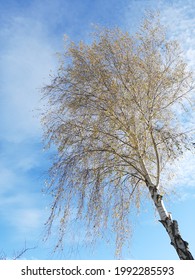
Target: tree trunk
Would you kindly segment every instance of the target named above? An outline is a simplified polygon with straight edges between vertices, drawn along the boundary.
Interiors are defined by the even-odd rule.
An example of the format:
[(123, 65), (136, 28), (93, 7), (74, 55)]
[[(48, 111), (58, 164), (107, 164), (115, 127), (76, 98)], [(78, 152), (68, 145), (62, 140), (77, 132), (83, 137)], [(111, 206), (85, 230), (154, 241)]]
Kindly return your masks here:
[(192, 260), (194, 259), (192, 255), (189, 250), (188, 243), (182, 239), (182, 238), (179, 231), (178, 224), (176, 220), (172, 220), (171, 214), (170, 213), (166, 211), (162, 198), (163, 198), (161, 194), (159, 194), (157, 187), (154, 185), (146, 183), (150, 192), (151, 196), (152, 199), (155, 205), (160, 217), (160, 222), (162, 223), (166, 230), (171, 240), (171, 244), (175, 249), (178, 255), (181, 260)]

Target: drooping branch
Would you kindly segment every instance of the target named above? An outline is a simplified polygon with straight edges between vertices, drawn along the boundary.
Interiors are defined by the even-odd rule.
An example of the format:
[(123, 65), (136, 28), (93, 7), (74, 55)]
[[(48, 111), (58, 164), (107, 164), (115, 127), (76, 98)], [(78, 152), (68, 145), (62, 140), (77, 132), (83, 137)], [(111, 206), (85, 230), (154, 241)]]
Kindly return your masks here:
[(82, 220), (82, 224), (86, 225), (88, 232), (94, 239), (103, 233), (109, 223), (116, 233), (117, 253), (127, 239), (126, 229), (129, 233), (130, 213), (130, 207), (139, 207), (140, 199), (147, 197), (146, 193), (148, 189), (160, 216), (170, 235), (171, 241), (178, 252), (185, 247), (185, 242), (179, 247), (179, 242), (175, 241), (176, 224), (173, 220), (168, 225), (169, 215), (164, 206), (162, 197), (159, 191), (166, 182), (169, 174), (163, 173), (167, 164), (172, 162), (180, 156), (188, 147), (189, 141), (188, 134), (183, 129), (182, 122), (177, 116), (176, 106), (191, 97), (190, 93), (194, 87), (193, 76), (183, 58), (178, 44), (174, 41), (168, 40), (165, 30), (158, 20), (149, 16), (134, 37), (117, 29), (111, 30), (105, 29), (97, 31), (91, 44), (86, 44), (82, 42), (78, 44), (72, 43), (68, 46), (65, 55), (56, 77), (44, 90), (45, 95), (48, 100), (48, 110), (43, 117), (43, 125), (45, 129), (45, 138), (49, 145), (56, 146), (56, 155), (53, 165), (50, 170), (50, 182), (48, 188), (53, 198), (53, 202), (50, 215), (47, 223), (49, 233), (55, 220), (59, 220), (59, 230), (60, 236), (58, 244), (63, 242), (69, 222)]

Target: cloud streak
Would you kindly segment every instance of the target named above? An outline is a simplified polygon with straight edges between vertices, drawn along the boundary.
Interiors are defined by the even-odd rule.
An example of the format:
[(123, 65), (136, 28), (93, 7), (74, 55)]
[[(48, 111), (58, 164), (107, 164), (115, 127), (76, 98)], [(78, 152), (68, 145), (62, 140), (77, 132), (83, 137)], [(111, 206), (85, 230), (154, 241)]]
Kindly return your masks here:
[[(4, 13), (1, 25), (0, 38), (3, 43), (0, 47), (1, 55), (1, 67), (0, 71), (1, 79), (1, 94), (0, 112), (1, 116), (0, 129), (0, 154), (1, 158), (0, 167), (0, 211), (1, 215), (0, 220), (2, 230), (1, 233), (1, 239), (10, 240), (9, 244), (22, 244), (26, 241), (32, 241), (36, 242), (41, 235), (46, 217), (46, 212), (45, 208), (47, 200), (43, 200), (41, 190), (43, 187), (43, 181), (41, 177), (48, 162), (45, 155), (42, 154), (40, 120), (35, 116), (39, 113), (35, 110), (43, 105), (40, 102), (40, 89), (47, 81), (52, 68), (55, 72), (56, 62), (55, 52), (57, 51), (56, 42), (51, 40), (56, 36), (49, 36), (49, 32), (43, 22), (34, 17), (29, 16), (28, 11), (22, 13), (14, 9)], [(3, 249), (7, 251), (11, 245), (5, 244)], [(18, 247), (14, 246), (12, 250)]]
[(4, 54), (2, 60), (2, 69), (1, 74), (3, 78), (2, 98), (1, 109), (1, 114), (4, 121), (1, 125), (1, 137), (7, 140), (16, 141), (21, 141), (27, 137), (33, 137), (40, 133), (40, 127), (38, 119), (33, 117), (33, 110), (39, 106), (40, 98), (39, 89), (42, 85), (44, 81), (44, 78), (48, 77), (50, 69), (55, 66), (54, 59), (54, 50), (51, 45), (49, 46), (48, 42), (42, 35), (43, 31), (40, 25), (31, 20), (20, 17), (15, 17), (12, 20), (8, 28), (9, 30), (2, 36), (1, 40), (8, 41), (6, 50), (3, 50)]

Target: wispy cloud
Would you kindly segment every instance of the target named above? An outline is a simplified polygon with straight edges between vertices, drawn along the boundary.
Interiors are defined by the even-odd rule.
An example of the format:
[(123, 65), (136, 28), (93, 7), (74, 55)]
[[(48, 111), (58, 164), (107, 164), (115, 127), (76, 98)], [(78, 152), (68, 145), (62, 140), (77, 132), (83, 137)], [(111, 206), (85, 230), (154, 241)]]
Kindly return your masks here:
[(1, 61), (2, 67), (1, 74), (3, 81), (1, 92), (2, 97), (1, 108), (1, 114), (3, 121), (1, 124), (1, 138), (11, 141), (20, 141), (28, 137), (35, 137), (40, 130), (39, 120), (32, 116), (36, 113), (32, 111), (39, 107), (40, 98), (40, 94), (39, 90), (45, 80), (49, 75), (49, 71), (55, 66), (54, 59), (54, 50), (52, 47), (44, 37), (44, 31), (39, 24), (31, 20), (20, 17), (13, 17), (8, 29), (8, 31), (1, 35), (1, 40), (3, 41), (7, 40), (7, 47), (3, 51), (3, 56)]
[[(56, 41), (51, 39), (56, 35), (50, 36), (48, 28), (40, 18), (30, 16), (30, 11), (26, 9), (26, 13), (22, 13), (18, 10), (14, 8), (5, 12), (1, 19), (1, 25), (0, 38), (2, 43), (0, 47), (1, 55), (1, 67), (0, 71), (1, 79), (1, 94), (0, 112), (1, 116), (0, 129), (0, 208), (1, 238), (5, 239), (4, 234), (11, 243), (23, 244), (25, 240), (36, 242), (41, 235), (46, 218), (45, 201), (42, 196), (41, 191), (43, 187), (42, 173), (47, 164), (46, 159), (42, 153), (40, 120), (37, 116), (38, 112), (35, 110), (40, 107), (40, 88), (47, 82), (51, 69), (55, 71), (56, 63), (56, 58), (55, 53), (57, 50)], [(4, 250), (9, 250), (9, 244), (4, 244)], [(18, 248), (14, 244), (12, 249)]]
[(187, 191), (187, 189), (194, 189), (195, 191), (195, 171), (194, 173), (195, 166), (195, 162), (194, 153), (190, 152), (186, 152), (184, 156), (172, 166), (172, 171), (175, 175), (172, 181), (168, 182), (173, 186), (175, 186), (176, 190), (178, 187), (180, 190), (184, 190)]
[(193, 0), (189, 0), (185, 1), (181, 0), (179, 1), (170, 1), (170, 3), (167, 2), (164, 6), (163, 4), (163, 0), (161, 5), (162, 9), (162, 19), (169, 28), (170, 32), (170, 36), (179, 41), (183, 47), (185, 56), (188, 61), (188, 63), (191, 67), (195, 69), (195, 63), (194, 59), (195, 55), (195, 28), (194, 30), (195, 22), (195, 16), (194, 18), (195, 10), (195, 4)]

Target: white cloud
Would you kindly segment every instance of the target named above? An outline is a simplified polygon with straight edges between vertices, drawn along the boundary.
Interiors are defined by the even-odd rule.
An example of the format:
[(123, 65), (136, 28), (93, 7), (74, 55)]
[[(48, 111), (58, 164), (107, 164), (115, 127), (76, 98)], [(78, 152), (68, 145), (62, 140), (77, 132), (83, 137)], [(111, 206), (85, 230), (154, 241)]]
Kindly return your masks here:
[[(45, 206), (48, 201), (42, 197), (41, 189), (44, 187), (41, 176), (46, 163), (40, 144), (42, 134), (37, 110), (36, 109), (41, 107), (40, 100), (41, 96), (40, 91), (44, 83), (48, 83), (49, 77), (51, 70), (55, 71), (57, 59), (55, 54), (58, 49), (58, 45), (54, 34), (49, 33), (50, 20), (48, 17), (43, 20), (40, 16), (41, 11), (35, 7), (31, 10), (26, 8), (25, 12), (23, 11), (11, 9), (2, 15), (1, 19), (0, 39), (2, 43), (0, 47), (1, 55), (1, 66), (0, 73), (1, 77), (0, 108), (1, 119), (0, 126), (0, 153), (1, 157), (0, 172), (0, 190), (1, 236), (16, 249), (18, 243), (23, 244), (24, 241), (35, 243), (43, 237), (44, 222), (46, 221), (47, 217)], [(6, 252), (10, 244), (6, 244)]]
[(195, 188), (195, 160), (194, 153), (189, 152), (185, 152), (187, 153), (177, 162), (175, 164), (173, 168), (173, 173), (174, 171), (175, 176), (171, 184), (181, 188)]
[(4, 195), (1, 194), (0, 199), (1, 224), (3, 222), (6, 227), (10, 229), (14, 238), (23, 241), (27, 238), (27, 241), (31, 240), (39, 235), (40, 236), (43, 231), (44, 225), (48, 214), (44, 206), (45, 202), (40, 205), (40, 195), (36, 193), (31, 192), (31, 193), (25, 191), (21, 189), (21, 193), (14, 191), (8, 194)]
[(1, 98), (1, 114), (4, 121), (1, 125), (1, 137), (4, 139), (16, 142), (21, 141), (27, 137), (35, 136), (40, 133), (40, 126), (38, 118), (34, 117), (35, 113), (34, 110), (40, 106), (40, 89), (45, 81), (47, 81), (51, 69), (55, 69), (55, 48), (52, 48), (52, 42), (45, 35), (45, 30), (41, 23), (29, 18), (13, 16), (12, 18), (5, 28), (1, 33), (1, 40), (7, 43), (6, 48), (2, 49), (3, 55), (1, 61), (2, 67), (2, 71), (1, 75), (3, 79)]
[(14, 219), (9, 220), (16, 229), (17, 227), (17, 231), (22, 232), (30, 233), (31, 230), (41, 229), (39, 228), (43, 226), (43, 211), (40, 210), (36, 208), (26, 208), (22, 209), (16, 209), (14, 212)]
[(2, 192), (4, 190), (3, 186), (7, 186), (12, 185), (15, 179), (14, 173), (10, 170), (9, 169), (4, 167), (0, 167), (0, 179), (1, 177), (0, 186), (0, 191)]
[(195, 23), (195, 19), (194, 15), (195, 11), (195, 6), (194, 1), (188, 0), (190, 1), (178, 1), (174, 2), (171, 4), (163, 5), (163, 0), (162, 3), (162, 19), (164, 23), (168, 26), (170, 32), (170, 36), (174, 38), (175, 39), (179, 40), (183, 48), (185, 56), (188, 61), (188, 63), (191, 67), (195, 69), (194, 53), (195, 51), (195, 28), (194, 30)]

